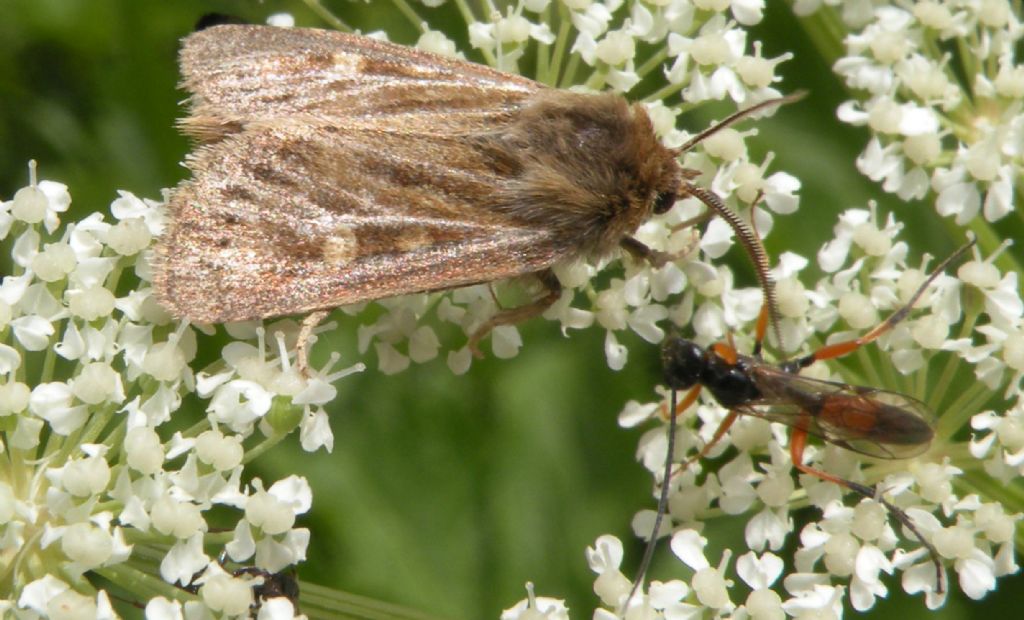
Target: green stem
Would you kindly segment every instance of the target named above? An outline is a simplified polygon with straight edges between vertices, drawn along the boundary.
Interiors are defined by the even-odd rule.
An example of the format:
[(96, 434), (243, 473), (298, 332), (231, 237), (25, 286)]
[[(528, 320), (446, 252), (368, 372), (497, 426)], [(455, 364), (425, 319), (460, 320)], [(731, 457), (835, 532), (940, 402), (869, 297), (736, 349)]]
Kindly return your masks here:
[(562, 88), (567, 88), (572, 84), (581, 59), (578, 54), (572, 53), (569, 56), (569, 62), (561, 78), (559, 86)]
[(649, 73), (655, 69), (660, 67), (664, 61), (668, 58), (668, 53), (667, 46), (662, 46), (650, 57), (642, 63), (639, 67), (635, 69), (635, 73), (641, 78), (645, 77)]
[[(978, 240), (978, 245), (983, 255), (988, 255), (998, 249), (1005, 239), (982, 217), (974, 217), (968, 225), (968, 227)], [(1004, 251), (995, 259), (994, 263), (1002, 273), (1021, 273), (1024, 269), (1024, 264), (1019, 261), (1015, 252)], [(962, 228), (949, 218), (945, 218), (946, 228), (956, 232), (954, 238), (963, 238)]]
[(798, 21), (802, 24), (804, 31), (825, 62), (831, 67), (845, 52), (843, 41), (847, 31), (836, 11), (830, 7), (824, 7), (809, 16), (799, 18)]
[[(471, 7), (467, 4), (465, 0), (455, 0), (455, 4), (460, 13), (464, 21), (467, 25), (472, 23), (478, 21)], [(496, 67), (496, 58), (493, 53), (486, 49), (480, 49), (480, 52), (486, 64), (493, 67)]]
[(677, 84), (669, 83), (644, 98), (643, 101), (649, 103), (659, 101), (663, 101), (667, 99), (683, 89), (684, 85), (680, 83)]
[(273, 447), (282, 441), (290, 433), (277, 433), (267, 437), (251, 448), (246, 450), (243, 459), (243, 464), (248, 464)]
[(440, 618), (420, 611), (365, 597), (352, 594), (305, 582), (300, 582), (300, 605), (302, 612), (310, 617), (321, 618), (340, 618), (366, 620), (440, 620)]
[(991, 391), (981, 381), (974, 381), (950, 404), (939, 418), (936, 429), (936, 437), (938, 441), (946, 441), (967, 424), (970, 418), (979, 412), (979, 406), (991, 398)]
[(341, 20), (329, 10), (325, 8), (319, 0), (303, 0), (307, 7), (335, 29), (346, 32), (354, 32), (353, 28)]
[[(544, 83), (549, 69), (551, 45), (538, 42), (536, 46), (536, 67), (535, 74), (538, 80)], [(544, 9), (540, 17), (543, 23), (550, 23), (551, 12), (549, 4)]]
[[(960, 367), (960, 358), (954, 355), (948, 356), (938, 380), (929, 391), (926, 403), (931, 411), (937, 411), (944, 400), (955, 375)], [(972, 312), (961, 325), (957, 337), (961, 339), (971, 337), (978, 315)]]
[(66, 328), (66, 322), (60, 321), (49, 339), (49, 343), (46, 350), (43, 367), (39, 376), (39, 384), (50, 382), (53, 377), (57, 354), (54, 346), (56, 343), (62, 328)]
[(211, 428), (209, 417), (205, 417), (192, 426), (182, 432), (182, 436), (186, 438), (191, 438), (196, 437), (201, 433)]
[[(605, 86), (607, 74), (604, 70), (595, 68), (595, 70), (585, 82), (584, 85), (591, 90), (599, 91)], [(604, 67), (603, 62), (601, 67)]]
[(425, 20), (404, 0), (392, 0), (396, 7), (421, 34), (426, 31)]
[(166, 582), (157, 576), (133, 567), (126, 563), (120, 563), (93, 569), (96, 573), (131, 594), (138, 595), (141, 600), (135, 602), (142, 604), (146, 601), (159, 596), (183, 602), (200, 600), (198, 596)]
[(562, 63), (565, 56), (569, 36), (572, 27), (571, 20), (568, 9), (563, 3), (559, 3), (559, 10), (560, 22), (548, 75), (544, 76), (543, 83), (554, 86), (558, 84), (562, 67)]
[(64, 441), (51, 466), (59, 466), (71, 456), (72, 452), (84, 444), (94, 443), (96, 439), (109, 422), (115, 411), (115, 405), (108, 404), (103, 406), (89, 416), (87, 423)]
[(967, 471), (957, 480), (969, 492), (977, 493), (987, 500), (996, 502), (1003, 506), (1010, 513), (1018, 513), (1024, 510), (1024, 487), (1020, 483), (1019, 478), (1015, 483), (1006, 484), (994, 479), (986, 473), (978, 471)]

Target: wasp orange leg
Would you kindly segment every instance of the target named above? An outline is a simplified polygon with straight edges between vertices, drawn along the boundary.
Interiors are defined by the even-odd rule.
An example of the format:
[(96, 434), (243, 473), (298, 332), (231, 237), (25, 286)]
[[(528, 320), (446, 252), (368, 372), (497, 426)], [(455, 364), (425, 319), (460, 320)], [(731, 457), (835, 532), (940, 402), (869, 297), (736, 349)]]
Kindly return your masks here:
[(857, 338), (824, 346), (813, 353), (796, 361), (799, 368), (804, 368), (816, 361), (832, 359), (844, 356), (875, 340), (894, 327), (908, 316), (913, 307), (930, 285), (940, 274), (944, 272), (947, 266), (958, 258), (976, 243), (976, 239), (971, 239), (939, 264), (928, 276), (911, 297), (908, 302), (867, 333)]
[[(699, 395), (702, 387), (701, 385), (696, 385), (688, 391), (685, 398), (672, 408), (673, 410), (672, 416), (677, 417), (680, 415), (695, 402)], [(668, 416), (666, 414), (664, 419), (668, 420)], [(663, 408), (662, 411), (666, 411)]]
[(703, 447), (699, 453), (688, 459), (680, 471), (687, 469), (693, 463), (707, 456), (710, 451), (717, 445), (740, 415), (738, 411), (734, 410), (730, 410), (726, 417), (720, 423), (713, 436)]
[[(704, 446), (699, 453), (689, 458), (674, 474), (679, 474), (686, 470), (695, 462), (700, 459), (705, 457), (722, 438), (740, 415), (738, 411), (731, 410), (719, 425), (710, 441)], [(679, 416), (690, 406), (695, 402), (701, 390), (702, 386), (696, 385), (688, 391), (683, 400), (675, 407), (674, 416)]]

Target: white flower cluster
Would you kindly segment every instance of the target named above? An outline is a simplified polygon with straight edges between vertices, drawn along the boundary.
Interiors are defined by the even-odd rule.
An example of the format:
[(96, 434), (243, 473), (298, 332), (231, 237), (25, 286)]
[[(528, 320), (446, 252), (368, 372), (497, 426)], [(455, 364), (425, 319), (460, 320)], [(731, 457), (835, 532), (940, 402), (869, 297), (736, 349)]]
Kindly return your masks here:
[(1018, 6), (1006, 0), (983, 0), (972, 2), (930, 0), (925, 2), (880, 6), (868, 12), (871, 18), (853, 23), (845, 40), (846, 54), (833, 67), (857, 96), (839, 107), (840, 120), (869, 128), (872, 136), (857, 163), (860, 171), (906, 201), (934, 196), (935, 211), (963, 226), (981, 213), (988, 222), (999, 220), (1014, 211), (1015, 187), (1024, 175), (1024, 68), (1019, 57), (1024, 31)]
[[(224, 368), (194, 376), (187, 363), (196, 355), (197, 339), (192, 328), (173, 326), (148, 289), (148, 246), (164, 225), (162, 206), (124, 193), (111, 204), (112, 222), (98, 212), (62, 227), (59, 218), (71, 202), (66, 186), (49, 181), (35, 182), (31, 184), (0, 205), (0, 240), (9, 250), (14, 271), (0, 282), (0, 415), (5, 466), (0, 481), (0, 548), (12, 587), (0, 610), (55, 618), (114, 617), (109, 595), (87, 579), (96, 575), (114, 583), (147, 584), (135, 590), (167, 594), (142, 601), (150, 618), (188, 618), (203, 609), (224, 615), (248, 614), (258, 582), (247, 572), (235, 572), (221, 561), (277, 573), (304, 560), (310, 532), (294, 521), (311, 508), (312, 494), (305, 480), (293, 476), (265, 487), (259, 479), (243, 482), (244, 463), (299, 427), (303, 446), (310, 450), (331, 445), (330, 431), (320, 405), (334, 398), (332, 382), (344, 373), (302, 379), (290, 366), (280, 332), (268, 352), (261, 328), (246, 331), (257, 343), (235, 342), (223, 351)], [(185, 430), (167, 430), (185, 395), (192, 391), (207, 402), (207, 415)], [(291, 618), (296, 610), (288, 600), (261, 606), (262, 617)], [(121, 276), (131, 271), (143, 281), (140, 289), (125, 285)], [(215, 528), (232, 532), (216, 546), (207, 538)], [(235, 521), (207, 521), (213, 508), (223, 515), (234, 511)]]

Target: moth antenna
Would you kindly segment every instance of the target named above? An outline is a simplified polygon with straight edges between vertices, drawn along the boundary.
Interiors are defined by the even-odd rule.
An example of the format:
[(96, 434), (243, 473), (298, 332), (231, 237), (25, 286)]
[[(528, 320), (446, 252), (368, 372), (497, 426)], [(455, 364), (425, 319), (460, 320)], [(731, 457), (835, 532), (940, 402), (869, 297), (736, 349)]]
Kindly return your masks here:
[[(781, 350), (785, 349), (779, 324), (781, 317), (779, 313), (775, 296), (774, 282), (769, 274), (768, 279), (771, 283), (771, 288), (766, 288), (762, 287), (763, 294), (768, 310), (768, 315), (776, 340), (776, 344)], [(757, 195), (751, 205), (750, 219), (751, 223), (751, 229), (759, 245), (763, 249), (763, 243), (756, 223), (755, 210), (764, 197), (764, 193), (762, 189)], [(732, 335), (730, 332), (729, 336), (731, 345), (731, 339)], [(763, 338), (764, 333), (762, 330), (761, 334)], [(761, 343), (759, 341), (758, 349)]]
[[(698, 173), (685, 174), (681, 186), (680, 197), (687, 195), (694, 196), (729, 224), (752, 260), (768, 311), (768, 317), (778, 345), (782, 346), (781, 330), (779, 326), (781, 317), (778, 307), (774, 283), (770, 274), (771, 265), (757, 232), (752, 230), (712, 192), (695, 185), (691, 181)], [(694, 136), (674, 151), (680, 155), (690, 150), (697, 144), (723, 129), (765, 108), (792, 103), (807, 96), (807, 91), (801, 90), (786, 96), (766, 100), (738, 111)]]
[(786, 96), (769, 99), (735, 112), (724, 119), (700, 132), (677, 149), (681, 153), (687, 152), (699, 143), (714, 134), (746, 117), (766, 108), (795, 102), (805, 97), (809, 93), (803, 89)]
[(677, 392), (674, 388), (670, 392), (668, 435), (667, 440), (667, 452), (655, 521), (630, 591), (620, 608), (620, 617), (625, 617), (629, 604), (642, 585), (653, 558), (654, 551), (656, 546), (660, 529), (668, 508), (669, 490), (672, 477), (672, 466), (677, 421), (676, 420)]
[(770, 273), (771, 263), (758, 235), (742, 221), (736, 213), (727, 207), (716, 194), (689, 181), (684, 181), (680, 189), (680, 197), (689, 195), (698, 199), (731, 227), (753, 263), (758, 281), (763, 292), (765, 305), (768, 309), (768, 317), (777, 341), (781, 345), (782, 341), (780, 328), (781, 314), (778, 307), (774, 281)]

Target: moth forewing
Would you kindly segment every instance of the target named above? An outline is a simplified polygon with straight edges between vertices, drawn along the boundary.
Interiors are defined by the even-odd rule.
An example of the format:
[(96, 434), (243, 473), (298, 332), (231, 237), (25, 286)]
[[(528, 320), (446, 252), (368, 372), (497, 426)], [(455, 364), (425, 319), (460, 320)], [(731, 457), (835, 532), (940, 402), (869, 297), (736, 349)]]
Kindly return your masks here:
[(183, 88), (190, 92), (190, 116), (181, 122), (188, 133), (210, 121), (239, 121), (246, 123), (259, 119), (279, 119), (318, 113), (332, 121), (358, 118), (382, 120), (407, 113), (424, 123), (430, 115), (443, 124), (451, 122), (459, 113), (491, 115), (502, 105), (513, 105), (543, 86), (522, 76), (503, 73), (482, 65), (462, 61), (366, 37), (324, 30), (240, 25), (222, 25), (197, 32), (185, 38), (180, 57)]
[[(186, 162), (193, 174), (170, 197), (170, 225), (156, 246), (155, 294), (176, 316), (198, 322), (227, 322), (314, 311), (408, 293), (438, 290), (536, 273), (549, 291), (534, 303), (498, 313), (471, 336), (471, 349), (490, 328), (538, 315), (558, 298), (559, 285), (550, 270), (555, 263), (585, 255), (606, 255), (620, 245), (645, 258), (653, 253), (629, 235), (654, 213), (667, 211), (681, 194), (695, 195), (714, 208), (686, 179), (673, 151), (660, 144), (645, 109), (614, 94), (586, 94), (550, 89), (522, 77), (369, 38), (319, 30), (227, 25), (196, 32), (185, 40), (181, 56), (183, 87), (191, 92), (190, 115), (180, 126), (201, 143)], [(739, 219), (729, 223), (743, 233)], [(302, 341), (298, 363), (304, 365)]]

